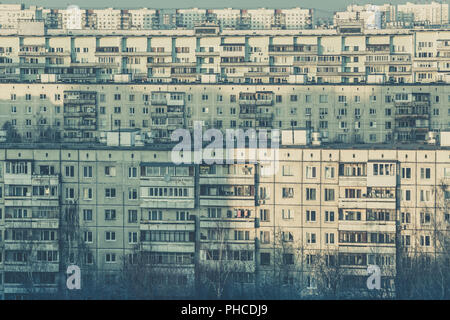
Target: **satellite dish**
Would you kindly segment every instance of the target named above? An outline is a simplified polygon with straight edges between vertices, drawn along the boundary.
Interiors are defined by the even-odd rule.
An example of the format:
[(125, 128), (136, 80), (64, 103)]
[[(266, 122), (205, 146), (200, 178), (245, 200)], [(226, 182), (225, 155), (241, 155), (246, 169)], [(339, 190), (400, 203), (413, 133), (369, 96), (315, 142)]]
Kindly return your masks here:
[(170, 180), (170, 175), (166, 174), (164, 177), (165, 182), (169, 182)]

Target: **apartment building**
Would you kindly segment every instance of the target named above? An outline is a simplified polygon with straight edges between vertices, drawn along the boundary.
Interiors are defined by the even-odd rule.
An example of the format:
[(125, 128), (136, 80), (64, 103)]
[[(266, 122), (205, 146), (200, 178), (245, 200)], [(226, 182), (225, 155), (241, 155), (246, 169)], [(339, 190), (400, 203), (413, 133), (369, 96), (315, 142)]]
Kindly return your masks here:
[(409, 14), (407, 13), (413, 14), (415, 22), (426, 24), (435, 25), (444, 25), (450, 23), (449, 16), (449, 3), (441, 2), (433, 2), (426, 4), (419, 4), (407, 2), (406, 4), (401, 4), (397, 5), (398, 12), (404, 13)]
[[(173, 164), (170, 147), (118, 147), (72, 145), (55, 146), (4, 146), (0, 154), (1, 159), (0, 272), (0, 294), (7, 299), (25, 297), (30, 294), (66, 294), (64, 270), (72, 263), (81, 266), (83, 286), (97, 282), (113, 286), (124, 272), (123, 263), (136, 263), (136, 254), (142, 254), (147, 265), (152, 265), (161, 275), (154, 284), (162, 291), (164, 286), (173, 290), (166, 295), (191, 295), (198, 280), (214, 272), (220, 263), (220, 272), (249, 290), (257, 284), (270, 282), (277, 272), (282, 272), (283, 284), (298, 284), (307, 295), (313, 293), (318, 275), (314, 273), (314, 261), (324, 256), (333, 264), (333, 255), (345, 269), (349, 282), (359, 278), (365, 286), (367, 264), (378, 264), (381, 268), (384, 287), (393, 287), (398, 248), (439, 256), (446, 244), (441, 243), (448, 234), (450, 220), (445, 205), (449, 192), (438, 186), (445, 185), (450, 174), (450, 151), (447, 147), (427, 146), (419, 150), (416, 145), (403, 145), (354, 148), (329, 146), (284, 145), (278, 151), (279, 161), (273, 162), (276, 156), (257, 153), (257, 161), (239, 164)], [(273, 175), (262, 174), (263, 166), (278, 168)], [(235, 149), (236, 156), (242, 153), (249, 159), (250, 149)], [(184, 159), (192, 159), (192, 153), (183, 153)]]
[(25, 6), (20, 4), (0, 4), (0, 29), (17, 29), (20, 21), (27, 20), (31, 20), (42, 19), (42, 9), (35, 6), (30, 6), (29, 8), (25, 8)]
[(145, 142), (170, 142), (171, 134), (178, 128), (194, 129), (196, 121), (203, 121), (203, 129), (215, 128), (225, 133), (227, 129), (250, 129), (271, 131), (277, 129), (306, 128), (310, 134), (318, 133), (323, 143), (363, 143), (426, 142), (427, 138), (449, 128), (450, 118), (449, 102), (450, 98), (449, 87), (444, 85), (285, 85), (170, 84), (87, 84), (9, 83), (0, 85), (0, 125), (10, 140), (26, 142), (38, 142), (44, 139), (71, 142), (98, 142), (109, 130), (137, 131)]
[(193, 30), (168, 31), (163, 34), (158, 31), (107, 32), (91, 34), (81, 30), (72, 35), (56, 30), (39, 33), (34, 25), (29, 34), (6, 33), (0, 36), (0, 77), (1, 81), (82, 82), (109, 82), (113, 81), (167, 83), (250, 83), (254, 84), (321, 83), (448, 83), (450, 79), (450, 31), (443, 30), (366, 30), (362, 27), (341, 27), (336, 30), (304, 30), (299, 33), (293, 30), (265, 31), (225, 30), (221, 31), (216, 27), (208, 24)]
[(449, 3), (443, 3), (433, 2), (425, 4), (417, 4), (408, 2), (405, 4), (391, 5), (393, 4), (375, 5), (368, 4), (366, 5), (349, 5), (345, 11), (336, 12), (334, 16), (334, 24), (338, 25), (349, 20), (358, 21), (364, 21), (365, 24), (375, 29), (398, 27), (411, 27), (415, 25), (428, 26), (426, 25), (439, 26), (444, 26), (449, 24)]
[(272, 27), (284, 29), (312, 29), (312, 20), (313, 10), (297, 8), (287, 9), (261, 9), (248, 10), (228, 8), (224, 9), (201, 9), (197, 8), (183, 9), (117, 9), (113, 8), (95, 9), (84, 9), (74, 6), (70, 6), (66, 9), (46, 8), (38, 8), (34, 5), (27, 8), (23, 5), (1, 4), (0, 25), (2, 29), (17, 29), (19, 20), (25, 20), (44, 19), (47, 28), (54, 29), (74, 30), (81, 29), (110, 30), (131, 30), (170, 29), (183, 28), (192, 29), (197, 25), (209, 21), (213, 21), (223, 28), (260, 29), (271, 29)]

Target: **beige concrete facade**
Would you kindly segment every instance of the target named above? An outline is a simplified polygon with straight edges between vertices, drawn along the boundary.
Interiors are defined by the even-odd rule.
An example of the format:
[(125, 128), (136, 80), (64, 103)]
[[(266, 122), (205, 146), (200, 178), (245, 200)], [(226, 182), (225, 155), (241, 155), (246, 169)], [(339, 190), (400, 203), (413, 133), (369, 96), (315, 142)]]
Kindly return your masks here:
[[(439, 254), (443, 248), (440, 235), (448, 233), (449, 221), (448, 211), (444, 209), (448, 194), (439, 185), (447, 185), (450, 174), (450, 150), (431, 146), (422, 150), (407, 146), (391, 148), (282, 147), (279, 151), (278, 173), (270, 176), (261, 176), (261, 167), (269, 164), (265, 159), (253, 164), (215, 165), (173, 165), (169, 151), (140, 148), (128, 149), (101, 147), (85, 149), (81, 145), (75, 148), (70, 147), (37, 149), (10, 147), (1, 151), (1, 210), (0, 229), (2, 237), (0, 261), (1, 291), (7, 299), (26, 296), (30, 289), (20, 284), (20, 273), (32, 271), (43, 275), (35, 277), (35, 292), (53, 292), (61, 289), (61, 271), (70, 263), (77, 264), (90, 275), (92, 281), (118, 281), (124, 259), (131, 259), (136, 249), (149, 253), (167, 274), (176, 267), (177, 294), (191, 292), (196, 276), (196, 267), (213, 263), (222, 257), (223, 244), (217, 232), (225, 232), (226, 252), (239, 252), (233, 262), (233, 276), (250, 286), (270, 280), (277, 265), (282, 263), (286, 283), (298, 283), (309, 293), (315, 286), (312, 258), (324, 255), (338, 254), (349, 275), (358, 275), (365, 280), (367, 264), (381, 265), (386, 287), (392, 285), (397, 251), (400, 247), (433, 255)], [(72, 214), (78, 217), (79, 239), (70, 245), (64, 235), (70, 230), (67, 218)], [(22, 257), (31, 250), (31, 256)]]

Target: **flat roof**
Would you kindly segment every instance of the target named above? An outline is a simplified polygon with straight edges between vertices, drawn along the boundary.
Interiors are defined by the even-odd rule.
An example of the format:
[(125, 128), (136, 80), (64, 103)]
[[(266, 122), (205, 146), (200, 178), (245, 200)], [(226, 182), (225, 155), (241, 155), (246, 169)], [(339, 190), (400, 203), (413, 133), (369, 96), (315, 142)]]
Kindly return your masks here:
[[(114, 150), (167, 151), (173, 150), (171, 149), (179, 143), (153, 143), (142, 146), (110, 146), (100, 143), (85, 142), (75, 143), (71, 142), (57, 143), (8, 143), (2, 142), (0, 145), (0, 149), (28, 149), (69, 150)], [(362, 144), (340, 143), (323, 143), (319, 146), (313, 145), (279, 145), (279, 149), (319, 149), (352, 150), (450, 150), (450, 146), (444, 146), (420, 143), (396, 143), (392, 144), (388, 143)], [(203, 147), (206, 147), (209, 143), (205, 142)], [(268, 146), (270, 146), (270, 142), (268, 142)]]

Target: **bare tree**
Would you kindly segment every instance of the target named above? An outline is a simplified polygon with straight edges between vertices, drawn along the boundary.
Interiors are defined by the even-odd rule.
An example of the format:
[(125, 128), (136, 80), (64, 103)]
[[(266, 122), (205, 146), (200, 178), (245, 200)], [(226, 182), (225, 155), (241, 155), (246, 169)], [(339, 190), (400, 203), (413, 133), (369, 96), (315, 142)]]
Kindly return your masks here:
[[(434, 207), (426, 207), (422, 210), (420, 218), (422, 226), (422, 230), (414, 230), (411, 237), (417, 241), (408, 245), (403, 241), (398, 241), (396, 277), (395, 279), (396, 297), (400, 299), (449, 299), (450, 295), (450, 234), (449, 201), (448, 197), (450, 189), (443, 179), (440, 184), (433, 189), (434, 203)], [(432, 248), (430, 251), (428, 247)]]
[(229, 238), (230, 227), (226, 221), (215, 221), (214, 227), (208, 229), (210, 243), (203, 250), (204, 254), (203, 259), (196, 267), (196, 275), (198, 276), (197, 289), (197, 294), (200, 296), (206, 295), (215, 299), (221, 299), (238, 294), (238, 289), (237, 284), (242, 282), (246, 283), (250, 282), (254, 283), (254, 251), (248, 246), (239, 245), (239, 249), (230, 243)]
[(303, 267), (304, 247), (300, 241), (294, 239), (292, 233), (284, 232), (279, 228), (275, 231), (272, 251), (273, 255), (271, 271), (266, 272), (266, 277), (258, 285), (257, 298), (266, 299), (297, 299), (302, 297), (305, 287), (303, 279), (304, 271)]

